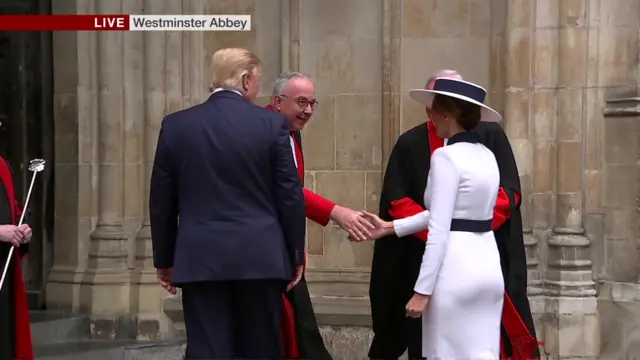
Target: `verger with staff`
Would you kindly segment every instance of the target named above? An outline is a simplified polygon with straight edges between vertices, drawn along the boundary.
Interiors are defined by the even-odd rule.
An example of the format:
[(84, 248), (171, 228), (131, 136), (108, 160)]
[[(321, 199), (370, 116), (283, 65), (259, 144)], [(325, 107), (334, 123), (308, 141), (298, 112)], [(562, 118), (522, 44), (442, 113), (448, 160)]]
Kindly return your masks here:
[[(0, 281), (0, 359), (34, 359), (31, 339), (30, 324), (26, 294), (20, 260), (27, 254), (32, 235), (32, 231), (29, 225), (23, 224), (24, 214), (16, 199), (12, 172), (7, 162), (0, 156), (0, 259), (5, 260), (2, 264), (2, 277)], [(44, 160), (35, 159), (30, 162), (29, 169), (33, 174), (25, 204), (26, 209), (33, 187), (37, 173), (44, 169)]]

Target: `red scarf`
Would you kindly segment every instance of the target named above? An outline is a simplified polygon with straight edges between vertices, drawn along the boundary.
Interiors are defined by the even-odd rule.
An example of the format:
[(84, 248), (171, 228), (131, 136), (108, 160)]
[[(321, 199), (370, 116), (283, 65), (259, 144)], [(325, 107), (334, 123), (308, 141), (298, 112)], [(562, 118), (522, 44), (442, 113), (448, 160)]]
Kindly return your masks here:
[(434, 121), (428, 120), (427, 123), (429, 140), (430, 150), (432, 155), (438, 148), (445, 146), (444, 145), (444, 138), (439, 137), (436, 132), (436, 128), (433, 122)]

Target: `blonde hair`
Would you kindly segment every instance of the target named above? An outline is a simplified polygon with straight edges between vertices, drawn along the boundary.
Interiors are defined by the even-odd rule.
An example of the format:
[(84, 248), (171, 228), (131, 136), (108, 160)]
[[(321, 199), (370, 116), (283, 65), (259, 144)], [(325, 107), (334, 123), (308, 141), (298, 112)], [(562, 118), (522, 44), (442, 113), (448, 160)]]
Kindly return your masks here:
[(262, 62), (257, 56), (248, 50), (240, 48), (224, 48), (215, 52), (212, 57), (212, 79), (208, 89), (211, 93), (216, 88), (234, 89), (242, 91), (242, 80), (245, 75), (252, 73), (261, 66)]

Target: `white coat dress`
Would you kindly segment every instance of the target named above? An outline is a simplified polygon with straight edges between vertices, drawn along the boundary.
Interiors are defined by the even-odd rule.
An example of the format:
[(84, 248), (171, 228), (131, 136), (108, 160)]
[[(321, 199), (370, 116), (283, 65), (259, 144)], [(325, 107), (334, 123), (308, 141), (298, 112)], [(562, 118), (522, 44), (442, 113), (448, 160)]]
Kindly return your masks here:
[[(491, 151), (470, 136), (452, 136), (447, 146), (438, 149), (433, 153), (424, 201), (429, 210), (404, 219), (394, 221), (395, 232), (400, 237), (428, 228), (428, 237), (419, 276), (414, 288), (415, 292), (431, 296), (427, 309), (423, 316), (423, 356), (430, 360), (499, 360), (501, 318), (504, 294), (504, 285), (497, 245), (492, 231), (474, 232), (452, 230), (452, 219), (473, 220), (485, 223), (492, 218), (498, 192), (500, 176), (496, 159)], [(456, 141), (456, 137), (465, 139)]]

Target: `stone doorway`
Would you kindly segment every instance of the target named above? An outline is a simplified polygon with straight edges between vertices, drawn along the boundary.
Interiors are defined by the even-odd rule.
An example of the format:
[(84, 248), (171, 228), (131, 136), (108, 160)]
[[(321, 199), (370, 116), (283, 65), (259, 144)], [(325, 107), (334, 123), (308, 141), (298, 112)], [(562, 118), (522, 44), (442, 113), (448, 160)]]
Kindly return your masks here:
[[(0, 32), (0, 68), (2, 72), (0, 79), (0, 121), (4, 124), (0, 130), (0, 155), (6, 158), (13, 168), (17, 199), (22, 202), (26, 196), (31, 176), (27, 169), (29, 161), (34, 158), (44, 158), (48, 164), (47, 168), (36, 180), (25, 221), (32, 225), (34, 235), (30, 248), (30, 252), (23, 265), (29, 300), (30, 309), (43, 308), (45, 281), (52, 263), (53, 207), (53, 148), (52, 63), (52, 34), (45, 32)], [(0, 14), (51, 14), (51, 0), (0, 0)]]

